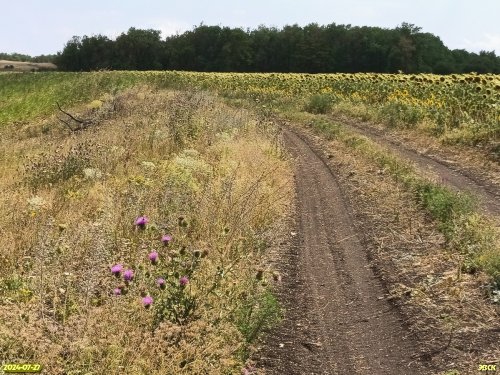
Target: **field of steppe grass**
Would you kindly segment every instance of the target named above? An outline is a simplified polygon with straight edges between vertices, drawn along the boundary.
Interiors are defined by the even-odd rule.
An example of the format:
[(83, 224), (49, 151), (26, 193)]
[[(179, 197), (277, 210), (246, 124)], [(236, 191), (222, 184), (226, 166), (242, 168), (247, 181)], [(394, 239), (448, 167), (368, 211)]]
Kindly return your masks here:
[[(239, 374), (246, 363), (253, 341), (262, 330), (280, 318), (280, 308), (268, 289), (274, 274), (266, 265), (266, 250), (280, 230), (280, 219), (290, 203), (292, 179), (275, 128), (261, 125), (246, 109), (231, 109), (214, 95), (184, 91), (162, 90), (146, 86), (120, 91), (132, 81), (106, 86), (106, 73), (91, 83), (87, 75), (69, 75), (63, 79), (56, 74), (19, 76), (20, 87), (1, 85), (2, 94), (11, 90), (10, 100), (2, 99), (1, 108), (6, 109), (0, 130), (0, 262), (0, 357), (3, 363), (41, 363), (49, 374)], [(55, 97), (68, 108), (70, 103), (82, 103), (70, 109), (74, 115), (97, 120), (86, 130), (73, 133), (51, 116)], [(27, 100), (12, 100), (21, 90)], [(46, 121), (33, 120), (46, 116)]]
[[(426, 94), (441, 85), (438, 77), (416, 84), (422, 98), (400, 89), (414, 86), (414, 81), (399, 82), (398, 77), (353, 77), (349, 75), (221, 74), (178, 72), (96, 72), (68, 73), (0, 74), (0, 265), (0, 356), (2, 363), (39, 362), (52, 374), (125, 373), (143, 374), (241, 373), (258, 333), (280, 318), (280, 310), (267, 285), (280, 277), (266, 266), (266, 249), (272, 245), (291, 195), (291, 178), (272, 119), (281, 110), (294, 121), (311, 126), (319, 135), (342, 142), (359, 160), (367, 160), (387, 172), (407, 190), (445, 236), (448, 249), (462, 258), (458, 273), (483, 271), (499, 285), (498, 231), (492, 222), (481, 216), (468, 196), (457, 194), (420, 176), (411, 165), (395, 157), (363, 137), (347, 131), (322, 113), (343, 113), (383, 122), (391, 126), (420, 129), (446, 142), (489, 146), (489, 156), (498, 152), (498, 85), (484, 99), (477, 76), (458, 77), (459, 82), (444, 82), (441, 106), (428, 113), (435, 103), (425, 102)], [(93, 125), (85, 131), (71, 132), (55, 118), (57, 103), (78, 117), (91, 120)], [(476, 103), (474, 117), (464, 110), (467, 101), (446, 105), (448, 89), (463, 87), (462, 96)], [(257, 109), (272, 121), (261, 121), (252, 114)], [(220, 92), (226, 100), (198, 89)], [(487, 111), (481, 111), (483, 101), (491, 101)], [(361, 98), (359, 88), (366, 88)]]
[(115, 93), (122, 89), (130, 87), (139, 82), (139, 76), (135, 75), (130, 72), (124, 72), (120, 74), (114, 74), (110, 72), (72, 73), (55, 72), (53, 73), (13, 74), (4, 74), (0, 76), (0, 125), (14, 122), (19, 123), (26, 123), (35, 119), (42, 119), (46, 116), (53, 113), (57, 101), (63, 106), (84, 102), (97, 98), (106, 93)]

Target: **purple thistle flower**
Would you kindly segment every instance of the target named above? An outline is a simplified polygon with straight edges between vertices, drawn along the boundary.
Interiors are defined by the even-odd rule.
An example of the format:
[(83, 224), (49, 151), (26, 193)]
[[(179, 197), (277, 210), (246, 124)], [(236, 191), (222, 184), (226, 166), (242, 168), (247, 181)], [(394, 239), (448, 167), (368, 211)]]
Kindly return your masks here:
[(156, 264), (158, 261), (159, 257), (157, 252), (156, 251), (152, 251), (154, 252), (149, 253), (148, 257), (150, 261), (154, 264)]
[(111, 271), (115, 276), (119, 277), (120, 274), (123, 269), (123, 266), (121, 264), (117, 264), (111, 267)]
[(166, 287), (166, 281), (162, 278), (158, 278), (156, 281), (158, 286), (162, 289), (165, 289)]
[(150, 306), (153, 302), (153, 298), (151, 296), (147, 296), (142, 299), (142, 302), (145, 308), (149, 308)]
[(135, 225), (142, 229), (144, 229), (146, 225), (149, 221), (149, 219), (145, 216), (139, 216), (135, 221)]
[(124, 270), (123, 276), (125, 281), (132, 281), (134, 274), (133, 270), (129, 269), (128, 268), (125, 272)]
[(169, 243), (172, 239), (171, 235), (163, 235), (161, 239), (161, 241), (162, 241), (164, 245), (168, 245)]
[(122, 294), (122, 292), (121, 288), (116, 288), (113, 290), (113, 294), (116, 296), (118, 296)]
[(184, 276), (180, 278), (179, 282), (180, 286), (184, 287), (185, 286), (189, 283), (189, 278), (186, 276)]

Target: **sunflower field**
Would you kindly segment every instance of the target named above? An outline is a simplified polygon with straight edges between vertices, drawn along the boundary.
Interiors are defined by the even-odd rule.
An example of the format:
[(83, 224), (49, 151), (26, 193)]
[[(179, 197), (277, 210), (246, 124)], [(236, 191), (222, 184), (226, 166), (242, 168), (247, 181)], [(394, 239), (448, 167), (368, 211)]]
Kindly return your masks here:
[(62, 73), (6, 74), (0, 76), (0, 124), (28, 120), (54, 112), (56, 101), (66, 105), (71, 105), (97, 98), (101, 95), (141, 83), (157, 87), (190, 87), (218, 92), (226, 96), (258, 99), (262, 104), (283, 103), (302, 105), (313, 96), (320, 95), (333, 106), (349, 105), (353, 108), (362, 108), (377, 115), (371, 117), (391, 125), (410, 127), (424, 126), (434, 135), (455, 142), (475, 145), (479, 143), (497, 144), (500, 136), (500, 76), (491, 74), (482, 75), (474, 74), (441, 76), (429, 74), (408, 75), (402, 74), (381, 74), (369, 73), (347, 74), (236, 73), (209, 73), (166, 71), (129, 72), (121, 71), (83, 73)]

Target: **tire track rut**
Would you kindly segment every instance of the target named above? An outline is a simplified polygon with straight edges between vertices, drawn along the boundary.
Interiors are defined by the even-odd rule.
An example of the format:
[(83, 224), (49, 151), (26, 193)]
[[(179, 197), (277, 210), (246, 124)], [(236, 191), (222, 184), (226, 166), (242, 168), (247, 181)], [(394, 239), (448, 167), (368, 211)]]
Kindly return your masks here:
[(415, 338), (406, 328), (399, 313), (386, 299), (386, 291), (372, 270), (360, 236), (356, 231), (348, 204), (334, 174), (309, 140), (286, 128), (283, 132), (285, 144), (295, 161), (297, 208), (297, 234), (289, 263), (288, 276), (284, 286), (287, 315), (282, 325), (269, 339), (267, 345), (270, 349), (261, 354), (260, 362), (266, 367), (267, 373), (282, 374), (429, 374), (428, 364), (418, 360), (420, 352)]
[(437, 174), (442, 183), (460, 191), (466, 191), (471, 193), (480, 199), (480, 205), (484, 213), (500, 216), (500, 187), (492, 183), (485, 178), (469, 171), (431, 156), (423, 154), (393, 139), (384, 132), (378, 130), (367, 126), (363, 126), (354, 120), (343, 118), (332, 118), (339, 122), (350, 131), (363, 135), (394, 152), (399, 156), (415, 163), (422, 171), (430, 170)]

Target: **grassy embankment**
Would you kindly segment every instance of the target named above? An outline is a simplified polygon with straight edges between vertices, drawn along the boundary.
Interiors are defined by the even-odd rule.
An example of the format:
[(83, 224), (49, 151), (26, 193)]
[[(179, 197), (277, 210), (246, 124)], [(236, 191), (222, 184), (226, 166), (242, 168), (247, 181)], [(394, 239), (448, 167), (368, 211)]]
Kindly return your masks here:
[[(152, 374), (239, 373), (244, 365), (251, 344), (261, 330), (279, 318), (280, 310), (265, 283), (272, 279), (265, 262), (266, 248), (272, 244), (277, 224), (288, 204), (291, 177), (274, 130), (260, 128), (257, 121), (246, 110), (232, 110), (211, 94), (169, 91), (145, 87), (119, 91), (137, 84), (139, 75), (132, 73), (103, 73), (73, 74), (3, 75), (1, 89), (0, 186), (2, 190), (0, 228), (1, 267), (0, 274), (0, 356), (3, 362), (39, 362), (52, 374), (105, 373), (109, 374), (138, 373)], [(82, 117), (93, 118), (97, 125), (85, 131), (72, 133), (54, 119), (40, 121), (53, 112), (56, 100)], [(113, 275), (110, 266), (123, 265), (123, 271)], [(146, 215), (149, 221), (144, 227), (135, 220)], [(171, 235), (171, 241), (161, 241), (163, 235)], [(147, 309), (148, 296), (154, 300)]]

